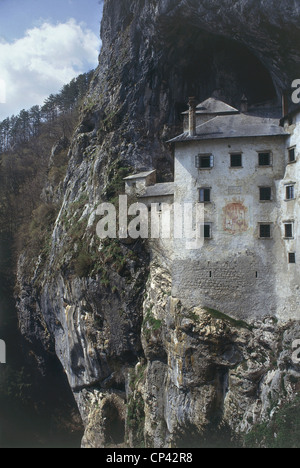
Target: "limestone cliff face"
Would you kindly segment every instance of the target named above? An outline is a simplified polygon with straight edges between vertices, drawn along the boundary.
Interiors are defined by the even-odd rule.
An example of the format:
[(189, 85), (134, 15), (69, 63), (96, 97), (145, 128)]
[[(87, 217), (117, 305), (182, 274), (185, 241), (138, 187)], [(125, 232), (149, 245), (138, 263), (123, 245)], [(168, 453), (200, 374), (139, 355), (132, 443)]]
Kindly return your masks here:
[(135, 387), (129, 398), (141, 398), (144, 403), (145, 415), (144, 433), (147, 446), (161, 447), (168, 446), (192, 447), (221, 445), (227, 446), (236, 442), (235, 436), (248, 432), (257, 424), (267, 420), (287, 401), (293, 400), (297, 390), (297, 383), (300, 367), (292, 362), (290, 349), (292, 340), (299, 335), (300, 323), (278, 324), (272, 317), (249, 323), (234, 320), (216, 311), (201, 308), (185, 309), (178, 298), (171, 297), (170, 282), (170, 275), (157, 257), (151, 265), (151, 269), (144, 306), (143, 347), (147, 361), (142, 378), (140, 364), (136, 368)]
[(200, 307), (186, 311), (170, 291), (170, 261), (161, 247), (147, 246), (139, 241), (129, 244), (113, 241), (100, 243), (96, 235), (96, 208), (101, 201), (112, 200), (123, 189), (122, 179), (132, 170), (159, 168), (159, 180), (165, 180), (172, 175), (172, 151), (164, 142), (181, 128), (180, 113), (185, 109), (188, 95), (195, 95), (200, 102), (217, 89), (231, 103), (237, 105), (244, 92), (253, 104), (267, 99), (276, 104), (282, 88), (289, 87), (299, 66), (299, 2), (271, 0), (260, 2), (253, 0), (226, 1), (216, 0), (159, 0), (143, 2), (139, 0), (105, 0), (102, 27), (103, 46), (98, 67), (83, 109), (81, 120), (70, 146), (70, 163), (62, 192), (62, 206), (52, 235), (49, 255), (46, 263), (38, 262), (31, 278), (24, 274), (25, 255), (19, 262), (19, 318), (23, 335), (35, 343), (34, 352), (40, 365), (44, 362), (49, 340), (53, 342), (79, 406), (86, 430), (83, 447), (100, 447), (126, 443), (132, 446), (145, 445), (150, 447), (202, 445), (213, 443), (213, 432), (225, 443), (233, 443), (235, 436), (267, 418), (285, 401), (289, 401), (297, 388), (300, 369), (291, 362), (291, 343), (300, 333), (298, 323), (278, 324), (271, 320), (245, 324)]

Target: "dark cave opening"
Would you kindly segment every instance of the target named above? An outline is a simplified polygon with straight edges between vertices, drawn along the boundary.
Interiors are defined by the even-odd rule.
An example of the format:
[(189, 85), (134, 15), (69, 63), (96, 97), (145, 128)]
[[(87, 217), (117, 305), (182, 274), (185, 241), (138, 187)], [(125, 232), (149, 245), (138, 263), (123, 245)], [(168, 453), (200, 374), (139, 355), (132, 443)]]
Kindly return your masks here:
[(197, 428), (191, 425), (186, 428), (185, 432), (178, 436), (175, 442), (176, 448), (186, 449), (213, 448), (241, 448), (240, 440), (236, 439), (228, 425), (224, 424), (221, 426), (211, 424), (204, 433), (198, 433)]
[(117, 446), (124, 443), (125, 435), (125, 420), (121, 417), (120, 412), (112, 401), (107, 401), (104, 405), (102, 410), (103, 420), (106, 421), (104, 434), (105, 446)]
[(200, 102), (215, 94), (219, 98), (240, 109), (242, 95), (246, 95), (249, 105), (256, 105), (260, 103), (269, 103), (274, 106), (278, 105), (278, 96), (270, 73), (260, 60), (244, 45), (236, 41), (219, 35), (205, 32), (193, 25), (187, 24), (186, 20), (177, 19), (165, 24), (160, 35), (160, 42), (163, 46), (164, 63), (162, 65), (161, 80), (171, 102), (176, 103), (169, 121), (180, 120), (181, 112), (187, 108), (187, 98), (194, 95), (199, 103)]

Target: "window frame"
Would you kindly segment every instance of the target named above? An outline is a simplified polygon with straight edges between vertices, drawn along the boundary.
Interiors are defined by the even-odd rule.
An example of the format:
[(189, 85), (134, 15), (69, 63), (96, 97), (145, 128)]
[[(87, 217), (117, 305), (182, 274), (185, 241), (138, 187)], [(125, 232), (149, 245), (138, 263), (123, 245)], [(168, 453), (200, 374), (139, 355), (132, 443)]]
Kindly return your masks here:
[[(259, 199), (260, 203), (272, 202), (273, 200), (273, 193), (272, 186), (259, 186)], [(262, 190), (264, 190), (265, 189), (269, 189), (270, 191), (270, 198), (266, 199), (262, 199)]]
[[(294, 238), (294, 221), (287, 221), (285, 222), (284, 223), (284, 239), (289, 240), (293, 240)], [(291, 226), (291, 236), (288, 236), (287, 233), (287, 226)]]
[[(296, 200), (296, 183), (285, 184), (285, 201), (292, 201)], [(293, 196), (292, 198), (288, 196), (288, 190), (292, 188), (293, 190)]]
[[(273, 236), (273, 223), (263, 222), (262, 222), (258, 224), (258, 238), (262, 240), (272, 240)], [(262, 232), (261, 230), (263, 226), (268, 226), (270, 229), (270, 236), (266, 237), (265, 236), (261, 236)]]
[[(198, 190), (198, 197), (199, 203), (203, 204), (210, 203), (211, 203), (211, 187), (200, 187)], [(205, 197), (205, 192), (208, 191), (209, 191), (209, 200), (206, 200)], [(203, 190), (203, 198), (202, 200), (201, 194)]]
[[(261, 168), (268, 168), (273, 167), (273, 154), (271, 150), (266, 150), (264, 151), (257, 151), (258, 155), (258, 167)], [(260, 160), (261, 155), (265, 155), (268, 154), (269, 156), (269, 164), (260, 164), (261, 161)]]
[[(243, 153), (241, 152), (233, 152), (235, 153), (230, 153), (230, 168), (233, 169), (239, 169), (243, 168)], [(241, 164), (239, 165), (232, 165), (232, 158), (239, 156), (241, 161)]]
[[(207, 153), (203, 154), (199, 153), (199, 154), (195, 156), (195, 167), (199, 170), (210, 170), (214, 168), (215, 163), (214, 159), (214, 155), (211, 153)], [(204, 166), (204, 168), (201, 164), (201, 161), (205, 159), (205, 158), (209, 158), (209, 166)]]
[[(208, 223), (203, 223), (200, 225), (201, 233), (201, 238), (202, 236), (204, 240), (211, 240), (212, 238), (212, 223), (206, 222)], [(206, 228), (209, 227), (209, 237), (207, 236), (205, 236), (205, 228)]]
[[(289, 252), (288, 255), (288, 263), (291, 265), (293, 265), (297, 263), (296, 256), (296, 252)], [(292, 260), (293, 258), (293, 262)]]
[[(291, 146), (293, 147), (288, 148), (288, 164), (293, 164), (297, 162), (296, 157), (296, 146)], [(294, 159), (291, 160), (291, 154), (292, 150), (294, 154)]]

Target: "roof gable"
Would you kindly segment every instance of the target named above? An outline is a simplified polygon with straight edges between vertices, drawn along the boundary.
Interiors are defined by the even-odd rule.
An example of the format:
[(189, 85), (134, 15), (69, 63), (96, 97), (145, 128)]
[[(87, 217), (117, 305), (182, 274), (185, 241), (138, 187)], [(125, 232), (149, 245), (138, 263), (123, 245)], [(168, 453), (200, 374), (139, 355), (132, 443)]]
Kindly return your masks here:
[(198, 113), (209, 114), (214, 114), (235, 113), (239, 113), (238, 109), (237, 109), (218, 99), (213, 97), (208, 98), (208, 99), (201, 103), (196, 107), (196, 112)]
[(147, 178), (156, 172), (156, 170), (152, 170), (152, 171), (143, 172), (126, 177), (122, 180), (128, 180), (143, 179)]
[(186, 132), (169, 141), (172, 142), (177, 142), (199, 140), (217, 139), (238, 138), (268, 136), (272, 137), (277, 136), (288, 136), (289, 134), (279, 125), (279, 121), (276, 119), (263, 118), (254, 116), (250, 116), (246, 114), (235, 114), (233, 115), (223, 115), (217, 116), (202, 124), (197, 126), (195, 136), (190, 136), (189, 132)]
[[(199, 104), (196, 108), (196, 114), (199, 115), (212, 115), (212, 117), (216, 115), (232, 114), (236, 114), (239, 113), (239, 110), (214, 97), (211, 97)], [(186, 116), (189, 112), (190, 111), (186, 111), (182, 113)]]

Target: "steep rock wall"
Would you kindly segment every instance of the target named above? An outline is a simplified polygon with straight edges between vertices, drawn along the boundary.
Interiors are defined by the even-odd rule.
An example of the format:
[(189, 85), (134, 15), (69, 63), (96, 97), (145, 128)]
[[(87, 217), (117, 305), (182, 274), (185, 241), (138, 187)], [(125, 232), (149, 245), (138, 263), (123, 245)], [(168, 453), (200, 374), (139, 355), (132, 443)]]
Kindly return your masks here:
[[(188, 445), (192, 433), (193, 444), (202, 445), (210, 441), (212, 428), (218, 427), (224, 438), (230, 428), (235, 434), (250, 427), (270, 413), (266, 395), (271, 392), (273, 409), (292, 396), (300, 370), (290, 365), (291, 342), (298, 334), (298, 324), (290, 324), (287, 329), (268, 321), (252, 324), (254, 328), (241, 327), (222, 316), (216, 318), (200, 307), (188, 312), (181, 307), (179, 298), (170, 298), (168, 260), (159, 248), (154, 262), (154, 253), (139, 242), (129, 245), (117, 243), (99, 243), (95, 233), (97, 219), (95, 210), (99, 202), (115, 198), (122, 188), (122, 178), (133, 170), (159, 168), (159, 180), (166, 180), (172, 174), (172, 153), (165, 141), (181, 128), (180, 112), (185, 109), (188, 95), (194, 94), (200, 102), (215, 90), (231, 103), (237, 105), (244, 92), (253, 104), (267, 99), (276, 104), (283, 88), (289, 87), (299, 68), (299, 2), (270, 0), (258, 3), (254, 0), (225, 1), (133, 0), (105, 0), (102, 27), (103, 46), (98, 67), (83, 109), (81, 120), (70, 147), (70, 162), (63, 190), (63, 203), (52, 236), (50, 253), (46, 266), (38, 263), (32, 279), (24, 276), (21, 261), (18, 278), (20, 290), (19, 316), (24, 336), (31, 334), (38, 320), (39, 328), (35, 334), (41, 359), (48, 335), (54, 341), (56, 352), (64, 368), (78, 403), (86, 429), (83, 445), (87, 447), (101, 447), (112, 444), (122, 444), (124, 439), (133, 447), (144, 443), (148, 446)], [(38, 304), (38, 313), (28, 305), (32, 300)], [(282, 338), (284, 331), (286, 347), (282, 350)], [(153, 260), (149, 277), (149, 260)]]

